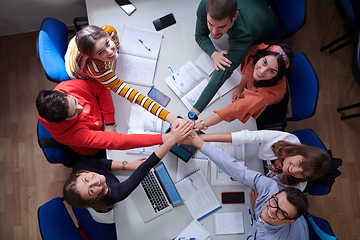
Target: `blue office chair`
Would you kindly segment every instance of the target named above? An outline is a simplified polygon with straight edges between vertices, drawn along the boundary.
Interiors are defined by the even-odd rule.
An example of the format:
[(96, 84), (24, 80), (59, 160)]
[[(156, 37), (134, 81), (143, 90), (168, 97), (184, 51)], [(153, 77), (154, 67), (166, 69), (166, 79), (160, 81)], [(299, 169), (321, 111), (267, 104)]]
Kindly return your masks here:
[[(336, 8), (343, 19), (344, 21), (344, 30), (348, 32), (347, 33), (330, 43), (320, 49), (321, 52), (327, 49), (352, 36), (355, 32), (360, 30), (360, 2), (357, 0), (335, 0), (335, 4)], [(338, 50), (351, 43), (353, 39), (350, 39), (342, 44), (330, 50), (329, 53), (330, 54)]]
[(342, 165), (342, 160), (338, 158), (333, 158), (331, 150), (327, 149), (321, 140), (315, 132), (311, 129), (302, 129), (295, 131), (291, 133), (297, 136), (301, 143), (311, 146), (320, 148), (329, 153), (330, 157), (330, 162), (329, 171), (325, 175), (320, 178), (313, 181), (308, 182), (305, 190), (309, 195), (318, 196), (329, 194), (333, 185), (335, 181), (335, 178), (341, 175), (341, 173), (337, 168)]
[(96, 222), (92, 217), (87, 209), (81, 208), (72, 207), (72, 209), (75, 215), (77, 220), (80, 227), (86, 234), (91, 240), (115, 240), (117, 239), (116, 232), (115, 223), (111, 224), (107, 224)]
[(319, 91), (319, 82), (315, 71), (310, 62), (304, 54), (300, 53), (296, 53), (293, 60), (291, 70), (291, 77), (288, 79), (290, 91), (290, 95), (292, 110), (292, 117), (289, 117), (285, 120), (290, 121), (300, 121), (312, 117), (315, 113), (318, 99)]
[(80, 154), (77, 153), (69, 147), (56, 141), (52, 136), (48, 130), (42, 125), (40, 121), (38, 121), (37, 125), (37, 129), (38, 143), (44, 154), (48, 162), (53, 163), (62, 164), (68, 167), (71, 167), (76, 161), (80, 160)]
[(301, 53), (295, 53), (293, 61), (291, 67), (291, 75), (288, 79), (288, 83), (290, 94), (291, 107), (292, 111), (292, 116), (287, 117), (287, 106), (281, 105), (277, 105), (281, 108), (276, 111), (285, 113), (281, 114), (275, 119), (268, 120), (263, 118), (261, 124), (261, 129), (266, 129), (278, 127), (281, 127), (281, 130), (284, 131), (289, 121), (300, 121), (312, 117), (315, 113), (318, 98), (319, 90), (319, 84), (318, 79), (316, 73), (311, 64), (305, 55)]
[(77, 228), (69, 214), (61, 198), (57, 197), (47, 202), (38, 208), (38, 218), (40, 233), (43, 240), (62, 240), (66, 239), (79, 240), (84, 240), (84, 239)]
[(338, 239), (334, 233), (328, 221), (325, 221), (327, 220), (312, 215), (308, 212), (307, 211), (304, 215), (309, 227), (309, 239), (312, 240), (338, 240)]
[(39, 33), (37, 41), (37, 51), (40, 61), (45, 72), (47, 78), (51, 81), (58, 83), (62, 81), (71, 79), (66, 72), (65, 65), (64, 56), (66, 52), (68, 44), (68, 36), (69, 32), (67, 26), (62, 22), (56, 19), (52, 18), (45, 18), (42, 23)]
[(270, 43), (276, 40), (283, 40), (293, 35), (306, 24), (306, 0), (262, 0), (272, 9), (274, 16), (274, 23), (275, 27), (272, 36), (265, 42)]

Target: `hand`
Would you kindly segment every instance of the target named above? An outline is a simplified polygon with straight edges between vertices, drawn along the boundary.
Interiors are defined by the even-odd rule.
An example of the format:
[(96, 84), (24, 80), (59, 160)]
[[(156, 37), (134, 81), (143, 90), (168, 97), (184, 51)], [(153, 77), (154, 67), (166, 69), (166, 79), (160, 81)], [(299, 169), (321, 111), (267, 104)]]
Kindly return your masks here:
[[(171, 124), (171, 129), (173, 129), (175, 127), (182, 127), (189, 122), (193, 125), (192, 128), (195, 128), (195, 121), (191, 120), (187, 118), (184, 119), (178, 118)], [(189, 137), (193, 137), (194, 135), (192, 132), (189, 136)]]
[(175, 143), (182, 141), (184, 138), (188, 137), (192, 137), (192, 136), (197, 134), (195, 133), (194, 135), (193, 131), (194, 122), (190, 120), (185, 120), (185, 123), (181, 125), (179, 124), (175, 126), (172, 126), (171, 132), (170, 132), (168, 137), (167, 137), (166, 141), (171, 141)]
[(193, 137), (195, 138), (185, 138), (181, 143), (185, 144), (189, 144), (193, 145), (199, 149), (201, 149), (205, 142), (202, 140), (198, 134), (197, 134)]
[(217, 72), (220, 69), (224, 71), (226, 71), (225, 70), (224, 66), (229, 67), (230, 67), (232, 63), (229, 59), (224, 56), (228, 54), (228, 52), (226, 51), (222, 51), (220, 52), (216, 51), (212, 53), (211, 57), (214, 62), (214, 66)]
[(239, 99), (244, 89), (241, 85), (238, 85), (235, 89), (232, 94), (232, 99), (235, 100)]
[(127, 169), (125, 170), (135, 171), (147, 158), (144, 157), (144, 158), (137, 159), (132, 162), (128, 162), (125, 167)]
[(116, 125), (105, 125), (104, 131), (112, 132), (116, 132)]
[(258, 192), (253, 189), (251, 189), (251, 193), (250, 191), (249, 196), (252, 210), (253, 213), (255, 210), (255, 206), (256, 200), (258, 197)]

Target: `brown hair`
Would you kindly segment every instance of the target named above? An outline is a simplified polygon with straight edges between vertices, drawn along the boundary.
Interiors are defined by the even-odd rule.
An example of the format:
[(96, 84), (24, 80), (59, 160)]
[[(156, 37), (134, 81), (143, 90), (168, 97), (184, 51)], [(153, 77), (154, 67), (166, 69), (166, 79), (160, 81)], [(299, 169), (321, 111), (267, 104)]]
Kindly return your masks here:
[[(101, 211), (106, 212), (108, 209), (114, 207), (105, 205), (103, 199), (105, 195), (105, 188), (102, 193), (94, 199), (90, 200), (86, 200), (82, 199), (77, 189), (76, 188), (77, 179), (80, 175), (81, 173), (88, 172), (87, 170), (79, 170), (78, 172), (72, 173), (65, 183), (63, 189), (63, 193), (65, 201), (70, 205), (74, 207), (82, 208), (86, 208), (90, 207), (98, 211)], [(110, 188), (108, 188), (108, 191), (110, 191)]]
[(76, 57), (76, 61), (77, 65), (76, 66), (76, 70), (80, 72), (82, 76), (89, 76), (88, 70), (86, 67), (90, 62), (92, 59), (94, 55), (94, 50), (96, 41), (100, 39), (105, 37), (109, 37), (109, 35), (101, 28), (93, 25), (89, 25), (77, 32), (76, 37), (75, 39), (78, 50), (79, 51)]
[(206, 6), (206, 11), (209, 16), (214, 19), (218, 21), (224, 20), (224, 19), (228, 18), (232, 20), (237, 10), (237, 1), (235, 0), (209, 0)]
[(302, 144), (296, 144), (281, 140), (273, 144), (272, 149), (276, 157), (282, 162), (283, 162), (286, 157), (289, 157), (299, 155), (303, 156), (304, 160), (302, 164), (302, 168), (305, 173), (311, 173), (304, 179), (299, 179), (294, 177), (288, 173), (283, 173), (280, 179), (280, 183), (288, 185), (293, 185), (297, 184), (301, 182), (310, 181), (320, 178), (328, 172), (330, 162), (330, 158), (329, 154), (325, 151), (319, 148)]

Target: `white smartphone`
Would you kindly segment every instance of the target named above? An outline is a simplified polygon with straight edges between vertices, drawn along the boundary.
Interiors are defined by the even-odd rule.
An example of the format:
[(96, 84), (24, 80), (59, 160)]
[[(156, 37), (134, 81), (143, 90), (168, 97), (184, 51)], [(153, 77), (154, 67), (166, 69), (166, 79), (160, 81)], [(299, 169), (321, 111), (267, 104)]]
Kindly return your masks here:
[(135, 12), (136, 8), (130, 1), (126, 0), (115, 0), (115, 1), (121, 8), (126, 14), (130, 16), (131, 14)]
[(155, 101), (164, 107), (166, 107), (169, 101), (170, 101), (170, 97), (169, 97), (163, 93), (159, 90), (153, 87), (152, 87), (148, 93), (148, 96)]

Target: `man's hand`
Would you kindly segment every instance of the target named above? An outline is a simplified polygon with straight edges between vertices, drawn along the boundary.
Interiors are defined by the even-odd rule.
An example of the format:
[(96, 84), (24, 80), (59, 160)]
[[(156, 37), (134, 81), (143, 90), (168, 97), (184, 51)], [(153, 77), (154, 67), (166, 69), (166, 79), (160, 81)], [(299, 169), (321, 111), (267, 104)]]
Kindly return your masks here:
[(112, 132), (116, 132), (116, 125), (105, 125), (104, 131)]
[(228, 52), (226, 51), (222, 51), (220, 52), (216, 51), (212, 53), (211, 57), (214, 62), (214, 66), (217, 72), (220, 69), (224, 71), (226, 71), (225, 70), (224, 66), (229, 67), (230, 67), (232, 63), (229, 59), (224, 56), (228, 54)]

